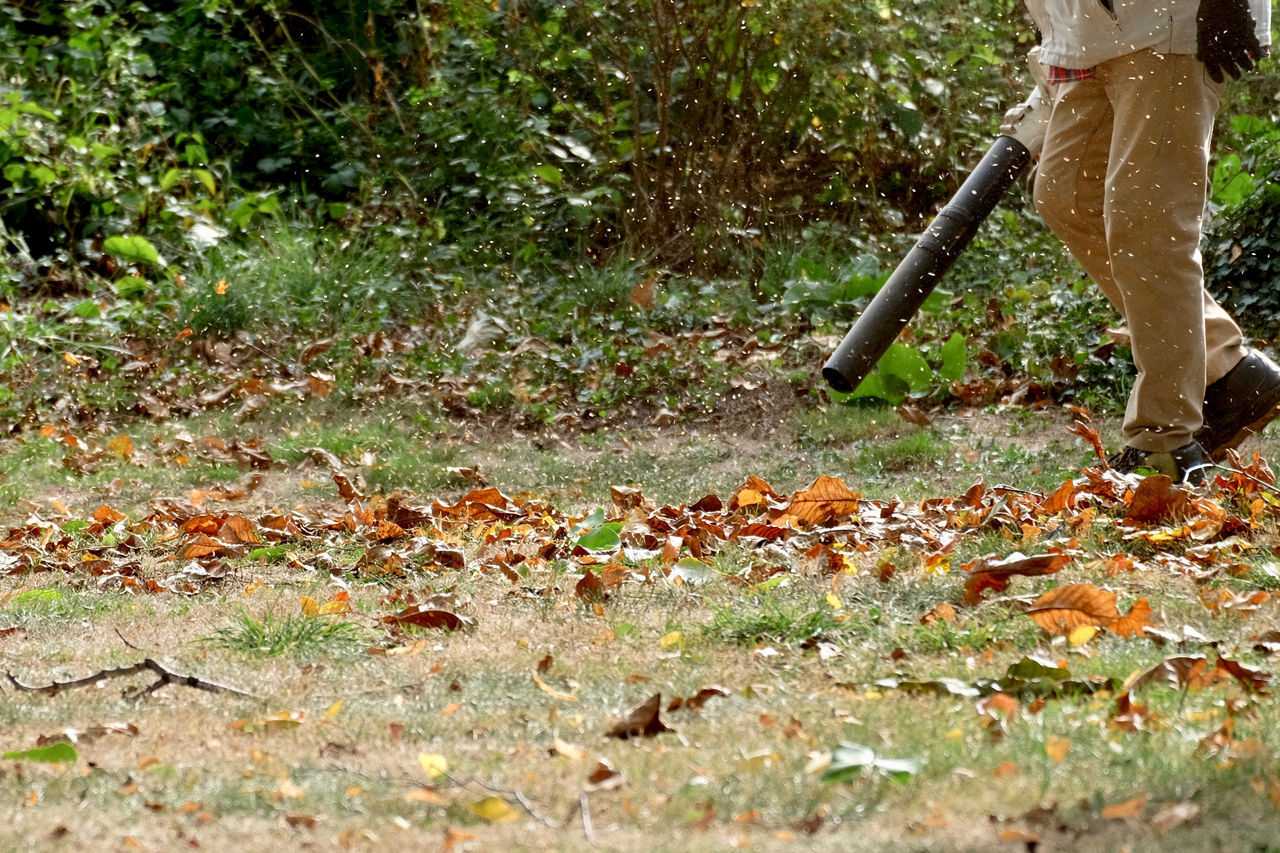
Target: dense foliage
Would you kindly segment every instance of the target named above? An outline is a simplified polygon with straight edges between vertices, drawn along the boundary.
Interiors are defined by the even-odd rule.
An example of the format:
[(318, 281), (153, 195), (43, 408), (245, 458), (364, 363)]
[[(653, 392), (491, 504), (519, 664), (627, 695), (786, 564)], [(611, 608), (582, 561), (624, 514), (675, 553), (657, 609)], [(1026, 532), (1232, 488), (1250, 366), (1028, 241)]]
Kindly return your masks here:
[[(865, 304), (923, 222), (952, 191), (1029, 82), (1020, 59), (1035, 39), (1020, 0), (566, 0), (350, 0), (336, 4), (291, 0), (77, 1), (56, 5), (21, 0), (0, 7), (0, 326), (1, 401), (14, 421), (40, 408), (31, 396), (62, 353), (94, 361), (77, 406), (133, 406), (113, 391), (121, 366), (174, 350), (171, 341), (250, 334), (275, 358), (307, 350), (307, 337), (427, 327), (419, 373), (484, 376), (464, 354), (440, 347), (484, 307), (515, 339), (538, 338), (566, 352), (536, 362), (554, 381), (645, 361), (644, 335), (682, 333), (716, 324), (758, 329), (762, 343), (836, 334)], [(1124, 382), (1124, 361), (1102, 335), (1109, 318), (1016, 193), (952, 274), (959, 295), (938, 292), (876, 396), (990, 400), (1013, 387), (1052, 397)], [(1273, 318), (1275, 254), (1276, 82), (1261, 75), (1232, 89), (1251, 117), (1225, 115), (1209, 270), (1233, 303), (1257, 318)], [(693, 385), (689, 372), (671, 368), (649, 389), (675, 407)], [(657, 282), (656, 296), (632, 298), (640, 281)], [(590, 379), (594, 391), (627, 379), (629, 375)], [(480, 389), (511, 384), (498, 370)]]
[[(0, 27), (8, 103), (2, 164), (11, 183), (3, 219), (40, 257), (113, 230), (159, 231), (177, 219), (218, 227), (245, 225), (265, 204), (242, 191), (265, 191), (337, 218), (409, 220), (433, 243), (489, 247), (501, 258), (570, 257), (627, 246), (684, 266), (723, 269), (734, 248), (823, 219), (874, 233), (929, 212), (1023, 86), (1014, 70), (1030, 36), (1016, 0), (911, 3), (899, 12), (886, 3), (707, 0), (585, 0), (492, 4), (469, 0), (330, 4), (191, 0), (156, 8), (133, 0), (7, 6)], [(204, 228), (186, 242), (214, 239)]]

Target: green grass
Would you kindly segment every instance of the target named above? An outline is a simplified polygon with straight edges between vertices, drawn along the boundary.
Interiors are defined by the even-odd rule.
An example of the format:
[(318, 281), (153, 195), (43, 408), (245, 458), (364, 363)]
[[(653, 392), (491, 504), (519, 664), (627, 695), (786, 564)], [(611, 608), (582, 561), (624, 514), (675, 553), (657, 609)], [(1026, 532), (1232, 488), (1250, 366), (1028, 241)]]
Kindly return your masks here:
[(273, 657), (283, 655), (312, 656), (324, 653), (333, 654), (356, 649), (364, 632), (357, 624), (321, 616), (287, 614), (280, 616), (268, 611), (258, 618), (243, 610), (230, 626), (216, 629), (200, 641), (208, 647), (254, 657)]

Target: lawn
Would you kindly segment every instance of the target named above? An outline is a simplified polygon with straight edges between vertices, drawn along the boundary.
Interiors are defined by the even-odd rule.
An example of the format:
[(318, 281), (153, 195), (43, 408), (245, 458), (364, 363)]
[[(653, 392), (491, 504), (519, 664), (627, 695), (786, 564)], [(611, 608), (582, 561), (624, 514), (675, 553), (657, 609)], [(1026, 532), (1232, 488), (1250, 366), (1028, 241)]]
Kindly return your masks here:
[[(323, 409), (317, 400), (241, 422), (214, 413), (88, 436), (54, 429), (0, 446), (7, 537), (0, 549), (0, 647), (5, 671), (3, 794), (12, 805), (0, 846), (25, 849), (309, 846), (316, 849), (636, 849), (1269, 849), (1278, 831), (1277, 708), (1269, 693), (1277, 635), (1276, 493), (1256, 461), (1191, 496), (1082, 469), (1097, 462), (1067, 408), (956, 409), (927, 426), (907, 424), (888, 408), (788, 404), (714, 423), (636, 424), (588, 433), (523, 432), (504, 425), (424, 425), (409, 412)], [(1111, 447), (1117, 424), (1103, 416), (1094, 426)]]

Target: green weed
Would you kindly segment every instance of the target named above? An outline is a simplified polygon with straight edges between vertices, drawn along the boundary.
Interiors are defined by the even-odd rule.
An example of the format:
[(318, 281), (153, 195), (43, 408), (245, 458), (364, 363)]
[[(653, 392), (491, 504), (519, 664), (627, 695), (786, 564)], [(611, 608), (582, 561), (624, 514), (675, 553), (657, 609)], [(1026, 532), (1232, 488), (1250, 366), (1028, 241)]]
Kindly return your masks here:
[(325, 651), (349, 650), (359, 643), (363, 630), (352, 622), (331, 620), (324, 617), (292, 614), (281, 617), (269, 611), (258, 618), (241, 609), (238, 619), (230, 626), (217, 629), (200, 641), (207, 646), (255, 657), (273, 657), (286, 654), (307, 655)]

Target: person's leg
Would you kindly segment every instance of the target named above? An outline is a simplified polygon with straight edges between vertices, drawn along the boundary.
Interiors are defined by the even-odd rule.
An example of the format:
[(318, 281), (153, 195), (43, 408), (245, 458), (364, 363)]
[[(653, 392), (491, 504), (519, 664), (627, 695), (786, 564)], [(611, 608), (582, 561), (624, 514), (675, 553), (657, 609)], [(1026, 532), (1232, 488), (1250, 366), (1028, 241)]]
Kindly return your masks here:
[(1033, 191), (1036, 208), (1049, 227), (1123, 316), (1125, 312), (1124, 301), (1113, 280), (1104, 224), (1105, 178), (1114, 118), (1105, 87), (1095, 79), (1060, 84), (1056, 89), (1053, 109), (1036, 174)]
[(1097, 81), (1105, 87), (1114, 117), (1105, 184), (1104, 217), (1112, 278), (1124, 304), (1138, 376), (1126, 413), (1125, 430), (1128, 445), (1147, 451), (1169, 451), (1189, 443), (1202, 422), (1202, 404), (1207, 383), (1228, 373), (1245, 355), (1239, 328), (1205, 293), (1199, 245), (1207, 182), (1210, 139), (1220, 91), (1195, 57), (1142, 51), (1098, 66)]

